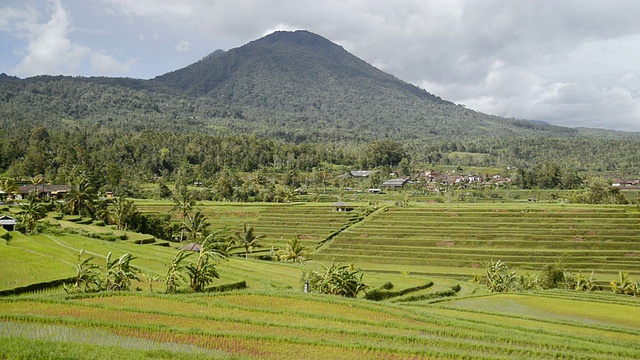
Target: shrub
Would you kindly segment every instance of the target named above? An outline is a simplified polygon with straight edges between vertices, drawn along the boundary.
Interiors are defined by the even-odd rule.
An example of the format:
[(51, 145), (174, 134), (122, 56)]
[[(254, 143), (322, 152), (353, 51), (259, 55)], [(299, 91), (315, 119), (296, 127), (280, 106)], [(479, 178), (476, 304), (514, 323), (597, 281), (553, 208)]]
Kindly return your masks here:
[(423, 285), (418, 286), (409, 288), (403, 290), (395, 291), (390, 291), (385, 289), (385, 286), (389, 285), (393, 286), (394, 285), (389, 282), (383, 285), (382, 289), (376, 289), (370, 292), (365, 295), (365, 299), (369, 300), (378, 301), (388, 299), (405, 295), (409, 293), (417, 291), (426, 289), (432, 286), (434, 282), (430, 281)]
[(541, 273), (540, 280), (540, 284), (543, 289), (551, 289), (558, 288), (565, 280), (565, 276), (564, 272), (560, 267), (559, 263), (553, 264), (546, 264)]

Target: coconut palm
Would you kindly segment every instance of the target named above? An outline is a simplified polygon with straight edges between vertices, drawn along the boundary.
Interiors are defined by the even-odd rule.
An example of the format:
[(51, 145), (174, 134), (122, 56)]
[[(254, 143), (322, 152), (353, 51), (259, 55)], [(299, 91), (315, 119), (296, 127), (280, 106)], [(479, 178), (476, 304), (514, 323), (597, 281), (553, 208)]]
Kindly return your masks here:
[(187, 239), (193, 242), (198, 242), (198, 239), (202, 237), (206, 232), (206, 228), (210, 225), (207, 219), (199, 209), (195, 213), (191, 214), (187, 214), (187, 220), (181, 224), (181, 229), (186, 235)]
[(36, 222), (46, 216), (46, 211), (40, 202), (37, 201), (35, 197), (29, 197), (29, 202), (21, 205), (21, 210), (19, 213), (22, 217), (26, 232), (32, 232), (35, 228)]
[(261, 247), (259, 240), (265, 236), (263, 235), (255, 235), (253, 226), (249, 226), (249, 228), (245, 222), (243, 225), (243, 230), (239, 231), (235, 233), (235, 237), (237, 240), (237, 244), (245, 248), (245, 258), (248, 258), (248, 254), (255, 248)]
[(303, 263), (306, 259), (308, 252), (306, 248), (302, 242), (296, 237), (295, 237), (288, 241), (285, 248), (278, 251), (278, 257), (280, 261), (286, 262)]
[(123, 196), (118, 196), (114, 201), (113, 206), (109, 208), (108, 212), (111, 217), (114, 221), (117, 227), (117, 230), (126, 230), (129, 224), (138, 213), (137, 208), (134, 203), (130, 200), (125, 199)]
[(66, 203), (69, 209), (70, 214), (75, 215), (87, 214), (92, 216), (94, 211), (94, 201), (96, 200), (97, 196), (96, 190), (87, 177), (82, 175), (75, 180), (75, 181), (66, 197)]
[(208, 251), (217, 258), (226, 259), (229, 257), (231, 251), (238, 247), (233, 239), (234, 238), (228, 239), (222, 236), (222, 231), (218, 231), (208, 234), (203, 243), (203, 247), (206, 244)]
[[(174, 203), (172, 210), (173, 212), (177, 212), (178, 216), (182, 221), (183, 226), (186, 221), (189, 214), (195, 204), (195, 200), (193, 194), (187, 190), (186, 184), (182, 186), (176, 186), (174, 193), (172, 195), (172, 199)], [(184, 229), (182, 229), (181, 234), (180, 241), (182, 241), (184, 237)]]

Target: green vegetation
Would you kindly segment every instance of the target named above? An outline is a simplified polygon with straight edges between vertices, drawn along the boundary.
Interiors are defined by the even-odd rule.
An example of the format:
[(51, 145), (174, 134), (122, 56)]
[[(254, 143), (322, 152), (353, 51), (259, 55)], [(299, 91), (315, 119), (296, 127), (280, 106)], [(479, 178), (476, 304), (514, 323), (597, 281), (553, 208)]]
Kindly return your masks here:
[[(17, 231), (0, 230), (0, 358), (108, 358), (387, 359), (640, 358), (639, 256), (640, 206), (632, 185), (612, 187), (611, 177), (638, 177), (640, 140), (636, 134), (563, 128), (483, 115), (443, 100), (370, 67), (327, 40), (307, 32), (278, 32), (242, 47), (208, 57), (184, 69), (150, 80), (96, 78), (38, 77), (22, 80), (0, 74), (0, 211), (18, 219)], [(386, 179), (412, 176), (403, 189), (380, 189)], [(68, 192), (46, 193), (46, 185), (69, 184)], [(18, 196), (20, 185), (35, 185), (28, 195)], [(370, 170), (366, 177), (348, 175), (353, 170)]]
[[(509, 295), (494, 296), (480, 284), (469, 282), (470, 276), (460, 279), (420, 275), (423, 268), (397, 256), (395, 263), (402, 271), (384, 272), (384, 263), (374, 272), (376, 257), (369, 257), (365, 267), (334, 262), (324, 266), (316, 260), (339, 245), (343, 236), (364, 240), (371, 239), (357, 234), (371, 231), (376, 223), (381, 230), (390, 225), (402, 239), (418, 225), (412, 222), (412, 213), (430, 228), (446, 215), (451, 219), (479, 217), (477, 222), (492, 222), (495, 227), (509, 218), (509, 228), (530, 224), (526, 231), (534, 229), (536, 215), (544, 214), (548, 233), (554, 233), (553, 224), (570, 221), (587, 229), (604, 223), (597, 219), (631, 219), (624, 227), (631, 234), (636, 218), (633, 206), (601, 207), (585, 206), (561, 207), (539, 204), (510, 204), (505, 212), (485, 211), (489, 207), (470, 204), (447, 205), (441, 204), (381, 209), (363, 217), (335, 211), (327, 204), (201, 204), (197, 206), (211, 221), (210, 228), (223, 223), (230, 231), (209, 231), (199, 252), (180, 251), (172, 247), (134, 244), (126, 240), (109, 241), (77, 235), (46, 233), (25, 235), (11, 231), (11, 241), (1, 244), (0, 254), (3, 290), (65, 277), (76, 291), (63, 292), (60, 287), (33, 289), (19, 296), (0, 298), (0, 351), (10, 357), (48, 358), (55, 355), (66, 358), (112, 356), (116, 358), (170, 357), (175, 358), (289, 358), (303, 354), (305, 358), (510, 358), (517, 357), (558, 358), (603, 357), (615, 359), (633, 358), (640, 354), (640, 335), (635, 314), (640, 308), (636, 298), (613, 293), (617, 288), (599, 284), (605, 291), (586, 292), (573, 290), (594, 285), (588, 276), (572, 275), (572, 289), (566, 289), (571, 256), (548, 257), (544, 265), (534, 265), (541, 283), (552, 282), (559, 269), (563, 277), (562, 289), (542, 290), (543, 286), (518, 291), (520, 276), (498, 264), (511, 266), (510, 260), (494, 261), (496, 273), (505, 273), (510, 279)], [(289, 241), (277, 240), (274, 230), (260, 240), (279, 245), (274, 254), (287, 254), (305, 244), (309, 257), (302, 264), (246, 258), (246, 248), (222, 262), (235, 231), (245, 232), (256, 223), (254, 236), (262, 234), (263, 215), (275, 220), (283, 234), (298, 232), (304, 222), (294, 218), (295, 212), (311, 218), (317, 215), (325, 224), (328, 241), (287, 237)], [(626, 273), (616, 277), (603, 275), (617, 266), (613, 262), (611, 268), (599, 268), (598, 279), (614, 281), (618, 289), (632, 288), (634, 283)], [(171, 211), (173, 203), (139, 203), (135, 207)], [(47, 271), (14, 271), (18, 264), (36, 263)], [(77, 228), (110, 230), (108, 226), (74, 223)], [(454, 255), (438, 254), (443, 260), (455, 261), (457, 246), (446, 246)], [(352, 257), (362, 250), (341, 251), (344, 257)], [(600, 244), (602, 251), (616, 242), (604, 241)], [(122, 284), (106, 293), (106, 284)], [(480, 268), (459, 269), (471, 275)], [(416, 244), (404, 254), (420, 252)], [(309, 280), (309, 293), (304, 293), (304, 280)], [(521, 252), (537, 252), (536, 248), (521, 248)], [(497, 248), (493, 256), (505, 254)], [(521, 263), (513, 268), (522, 272)], [(457, 228), (449, 223), (451, 233)], [(385, 239), (393, 244), (393, 236)]]

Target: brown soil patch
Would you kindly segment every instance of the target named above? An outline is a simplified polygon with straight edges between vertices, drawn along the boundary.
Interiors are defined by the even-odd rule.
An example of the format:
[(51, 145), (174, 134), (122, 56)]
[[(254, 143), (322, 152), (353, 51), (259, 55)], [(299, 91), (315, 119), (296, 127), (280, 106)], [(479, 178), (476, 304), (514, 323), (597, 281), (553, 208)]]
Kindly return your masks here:
[(455, 242), (451, 240), (443, 240), (445, 241), (440, 241), (436, 243), (437, 246), (444, 247), (453, 247), (455, 246)]

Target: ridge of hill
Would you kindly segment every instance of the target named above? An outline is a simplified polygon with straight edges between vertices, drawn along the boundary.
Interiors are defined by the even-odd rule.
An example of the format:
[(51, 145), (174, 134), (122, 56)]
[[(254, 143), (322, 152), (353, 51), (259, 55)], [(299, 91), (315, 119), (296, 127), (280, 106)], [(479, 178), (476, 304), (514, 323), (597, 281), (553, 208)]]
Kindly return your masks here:
[(149, 80), (100, 77), (39, 76), (25, 79), (0, 74), (0, 129), (13, 129), (41, 125), (55, 129), (71, 126), (99, 126), (128, 131), (158, 130), (183, 133), (194, 132), (212, 134), (228, 133), (249, 134), (291, 142), (359, 142), (381, 139), (424, 142), (433, 140), (528, 137), (533, 138), (598, 138), (638, 140), (640, 134), (590, 129), (570, 128), (523, 120), (509, 119), (483, 114), (448, 101), (373, 67), (336, 44), (316, 34), (302, 30), (291, 32), (279, 31), (228, 51), (217, 50), (194, 64)]

